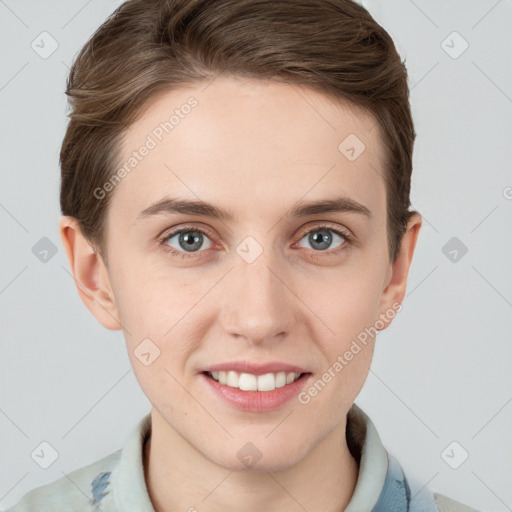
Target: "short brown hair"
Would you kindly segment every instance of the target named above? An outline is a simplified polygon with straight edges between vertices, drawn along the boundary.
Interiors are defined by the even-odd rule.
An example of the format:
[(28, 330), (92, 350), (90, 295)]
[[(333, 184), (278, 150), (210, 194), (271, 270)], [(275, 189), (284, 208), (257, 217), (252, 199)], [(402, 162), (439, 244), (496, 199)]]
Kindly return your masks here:
[(386, 151), (384, 166), (387, 201), (387, 234), (390, 260), (395, 260), (408, 221), (413, 212), (409, 210), (413, 144), (416, 136), (410, 109), (406, 70), (389, 35), (362, 6), (350, 0), (129, 0), (114, 11), (85, 44), (75, 59), (69, 74), (66, 91), (71, 105), (70, 119), (60, 153), (61, 175), (60, 201), (62, 213), (76, 218), (85, 236), (105, 255), (104, 228), (110, 196), (98, 200), (93, 191), (115, 173), (118, 160), (121, 137), (158, 93), (211, 80), (221, 73), (249, 78), (276, 79), (286, 83), (304, 85), (331, 97), (355, 104), (375, 116)]

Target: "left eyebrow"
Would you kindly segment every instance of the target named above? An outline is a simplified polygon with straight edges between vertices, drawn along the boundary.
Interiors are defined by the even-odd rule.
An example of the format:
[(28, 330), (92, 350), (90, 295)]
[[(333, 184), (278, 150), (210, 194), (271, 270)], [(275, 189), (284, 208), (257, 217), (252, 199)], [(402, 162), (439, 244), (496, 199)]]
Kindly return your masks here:
[(360, 214), (370, 219), (372, 216), (371, 212), (367, 207), (352, 199), (347, 197), (336, 197), (336, 198), (305, 203), (303, 202), (298, 203), (291, 211), (290, 215), (294, 217), (303, 217), (317, 214), (332, 213), (344, 213), (344, 212)]
[[(237, 218), (233, 212), (203, 201), (183, 200), (172, 198), (165, 198), (151, 205), (140, 213), (137, 217), (135, 222), (151, 216), (165, 214), (169, 215), (175, 213), (202, 216), (214, 218), (225, 221), (233, 221)], [(337, 198), (306, 202), (302, 201), (292, 208), (288, 216), (300, 218), (318, 214), (344, 212), (359, 214), (369, 218), (373, 217), (370, 210), (367, 207), (356, 201), (347, 197), (335, 197)]]

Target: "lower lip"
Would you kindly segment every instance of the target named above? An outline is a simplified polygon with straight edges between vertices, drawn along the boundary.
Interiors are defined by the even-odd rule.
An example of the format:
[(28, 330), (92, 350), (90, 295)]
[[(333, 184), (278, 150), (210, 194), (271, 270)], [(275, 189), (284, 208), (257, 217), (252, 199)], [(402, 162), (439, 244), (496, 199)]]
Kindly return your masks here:
[(291, 383), (271, 391), (244, 391), (238, 388), (224, 385), (203, 373), (199, 374), (209, 387), (219, 396), (231, 405), (240, 410), (248, 412), (262, 412), (274, 410), (278, 408), (293, 398), (296, 397), (305, 386), (312, 374), (304, 374), (298, 379)]

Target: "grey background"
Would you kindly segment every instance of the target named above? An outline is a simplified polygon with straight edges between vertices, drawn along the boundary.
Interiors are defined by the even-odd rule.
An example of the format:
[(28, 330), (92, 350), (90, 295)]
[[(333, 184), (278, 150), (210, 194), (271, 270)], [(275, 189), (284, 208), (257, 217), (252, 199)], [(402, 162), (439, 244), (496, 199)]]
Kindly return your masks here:
[[(391, 34), (409, 70), (412, 104), (418, 138), (415, 146), (412, 205), (425, 216), (412, 268), (403, 311), (379, 337), (371, 372), (357, 402), (374, 421), (386, 447), (406, 469), (431, 488), (484, 511), (512, 511), (512, 392), (511, 377), (512, 239), (510, 235), (512, 202), (511, 148), (512, 116), (512, 2), (508, 0), (453, 1), (399, 0), (385, 2), (361, 1)], [(0, 0), (0, 37), (2, 52), (0, 83), (1, 128), (0, 147), (1, 168), (0, 213), (2, 244), (0, 267), (1, 345), (0, 364), (1, 394), (0, 413), (0, 507), (8, 508), (30, 489), (53, 481), (122, 447), (137, 421), (151, 408), (133, 375), (121, 333), (103, 329), (80, 302), (58, 234), (59, 151), (66, 124), (65, 78), (74, 55), (119, 2), (113, 0), (65, 1), (28, 1)], [(58, 457), (48, 469), (42, 469), (30, 455), (45, 440), (58, 452)], [(59, 44), (53, 54), (44, 59), (30, 46), (34, 40), (41, 52), (51, 49), (51, 39), (40, 40), (44, 30)], [(453, 466), (467, 450), (469, 457), (458, 469), (452, 469), (441, 455), (453, 440), (459, 444), (448, 451)], [(459, 240), (458, 261), (451, 261), (442, 249), (453, 236)], [(56, 246), (57, 254), (48, 253), (46, 262), (40, 261), (41, 240), (45, 236)], [(459, 56), (465, 40), (470, 46)], [(456, 30), (464, 40), (450, 35)], [(462, 243), (468, 252), (461, 257)]]

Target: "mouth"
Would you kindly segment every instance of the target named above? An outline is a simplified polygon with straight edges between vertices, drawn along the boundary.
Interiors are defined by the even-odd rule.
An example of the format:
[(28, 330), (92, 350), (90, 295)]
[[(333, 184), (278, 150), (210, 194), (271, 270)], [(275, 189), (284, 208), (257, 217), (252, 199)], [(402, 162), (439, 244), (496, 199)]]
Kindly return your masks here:
[[(311, 372), (302, 372), (302, 368), (284, 363), (276, 362), (263, 365), (236, 363), (229, 363), (225, 365), (216, 365), (209, 369), (205, 369), (199, 374), (211, 394), (230, 406), (244, 412), (253, 412), (260, 413), (273, 411), (278, 409), (298, 396), (301, 391), (315, 378)], [(239, 366), (236, 371), (233, 366)]]
[(301, 379), (306, 378), (311, 374), (309, 372), (301, 373), (283, 371), (258, 375), (230, 370), (228, 371), (206, 371), (202, 372), (205, 376), (218, 383), (229, 387), (236, 388), (242, 391), (253, 391), (270, 392), (287, 386)]

